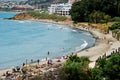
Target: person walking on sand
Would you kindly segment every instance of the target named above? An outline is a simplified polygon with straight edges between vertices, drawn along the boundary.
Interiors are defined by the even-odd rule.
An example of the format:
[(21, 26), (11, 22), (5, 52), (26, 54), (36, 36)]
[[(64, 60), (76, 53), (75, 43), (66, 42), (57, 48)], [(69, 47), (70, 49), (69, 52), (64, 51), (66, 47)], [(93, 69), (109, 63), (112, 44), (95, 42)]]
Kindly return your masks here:
[(25, 63), (23, 63), (23, 68), (25, 65)]
[(33, 59), (31, 59), (31, 63), (33, 63)]

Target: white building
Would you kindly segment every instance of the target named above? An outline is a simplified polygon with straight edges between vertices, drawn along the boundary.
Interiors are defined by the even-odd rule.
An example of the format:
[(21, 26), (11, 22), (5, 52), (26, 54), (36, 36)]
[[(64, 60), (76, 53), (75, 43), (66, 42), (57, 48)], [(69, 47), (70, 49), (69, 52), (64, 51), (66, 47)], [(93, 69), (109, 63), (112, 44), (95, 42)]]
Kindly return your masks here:
[(60, 4), (51, 4), (50, 8), (49, 6), (48, 9), (49, 13), (54, 14), (56, 14), (68, 16), (69, 14), (69, 12), (72, 6), (72, 3), (62, 3)]

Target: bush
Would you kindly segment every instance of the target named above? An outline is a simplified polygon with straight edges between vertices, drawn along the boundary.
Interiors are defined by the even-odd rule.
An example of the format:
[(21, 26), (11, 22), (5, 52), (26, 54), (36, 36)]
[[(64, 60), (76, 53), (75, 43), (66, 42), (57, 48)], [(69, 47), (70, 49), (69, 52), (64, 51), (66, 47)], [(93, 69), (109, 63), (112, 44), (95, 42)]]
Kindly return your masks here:
[(104, 20), (100, 20), (101, 25), (102, 23), (106, 23), (106, 21)]
[(70, 56), (66, 63), (60, 71), (59, 74), (60, 79), (63, 80), (90, 80), (89, 70), (88, 66), (89, 60), (87, 57), (81, 57), (73, 56), (74, 55)]
[(116, 23), (113, 24), (113, 25), (109, 27), (109, 31), (110, 30), (120, 29), (120, 22)]
[(64, 21), (68, 18), (67, 17), (54, 14), (49, 14), (45, 12), (33, 11), (29, 11), (28, 13), (33, 17), (37, 19), (50, 19), (56, 21)]
[(112, 54), (109, 58), (102, 58), (100, 59), (95, 67), (95, 68), (92, 69), (92, 73), (93, 77), (92, 75), (92, 80), (119, 80), (120, 76), (120, 53), (116, 53)]
[(120, 17), (115, 17), (111, 20), (118, 22), (120, 22)]

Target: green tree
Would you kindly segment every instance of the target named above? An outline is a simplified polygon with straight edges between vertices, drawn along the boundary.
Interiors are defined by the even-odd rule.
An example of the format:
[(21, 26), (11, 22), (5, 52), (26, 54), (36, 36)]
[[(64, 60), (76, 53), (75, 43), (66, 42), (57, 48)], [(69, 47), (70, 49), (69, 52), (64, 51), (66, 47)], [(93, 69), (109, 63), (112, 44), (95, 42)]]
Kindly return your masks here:
[(72, 63), (68, 65), (64, 65), (64, 66), (60, 72), (61, 79), (64, 80), (79, 80), (80, 79), (80, 75), (81, 71), (80, 73), (81, 69), (80, 63), (76, 62), (72, 62)]
[(112, 36), (116, 38), (118, 41), (120, 38), (120, 22), (116, 23), (115, 23), (108, 28), (110, 30), (112, 30)]
[[(84, 21), (88, 21), (89, 17), (90, 14), (94, 12), (92, 11), (99, 11), (104, 13), (112, 17), (119, 16), (120, 16), (120, 0), (80, 0), (82, 1), (78, 1), (73, 4), (71, 9), (70, 12), (71, 16), (73, 21), (78, 22)], [(106, 20), (107, 21), (109, 17), (107, 15), (107, 18), (105, 18)], [(102, 13), (97, 13), (97, 15), (100, 14)], [(100, 15), (99, 17), (101, 17)]]
[(61, 70), (59, 75), (62, 80), (90, 80), (89, 72), (90, 73), (88, 66), (89, 60), (89, 59), (85, 57), (81, 57), (73, 56), (74, 55), (70, 56), (66, 63)]
[(120, 29), (120, 22), (116, 23), (115, 23), (109, 27), (109, 31), (110, 30)]
[(107, 61), (107, 63), (104, 68), (105, 76), (107, 78), (110, 80), (110, 79), (113, 80), (119, 80), (120, 76), (120, 54), (113, 54)]
[(89, 21), (92, 22), (97, 23), (101, 21), (102, 20), (104, 20), (104, 17), (105, 13), (98, 11), (93, 11), (89, 16)]
[(100, 69), (96, 67), (92, 69), (92, 80), (103, 80), (102, 73), (103, 75), (103, 71)]
[(104, 18), (107, 25), (108, 21), (110, 21), (111, 17), (112, 16), (106, 15), (105, 14)]
[(120, 54), (119, 53), (115, 53), (113, 54), (108, 58), (104, 58), (100, 59), (95, 67), (95, 68), (92, 69), (92, 80), (104, 80), (102, 79), (109, 80), (119, 80), (120, 76)]
[(75, 2), (72, 6), (72, 7), (70, 11), (71, 17), (74, 22), (79, 22), (84, 20), (84, 18), (85, 8), (83, 7), (85, 7), (81, 1), (77, 1), (79, 2)]

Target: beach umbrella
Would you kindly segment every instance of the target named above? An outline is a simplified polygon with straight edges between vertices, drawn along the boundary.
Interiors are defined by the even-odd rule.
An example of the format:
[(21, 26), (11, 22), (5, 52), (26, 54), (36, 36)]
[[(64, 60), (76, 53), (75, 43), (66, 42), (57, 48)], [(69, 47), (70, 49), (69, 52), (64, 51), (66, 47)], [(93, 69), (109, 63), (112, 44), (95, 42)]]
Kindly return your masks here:
[(61, 57), (55, 57), (56, 60), (57, 58), (57, 62), (61, 62), (60, 58), (61, 60)]
[(49, 62), (51, 65), (53, 61), (51, 60), (53, 59), (49, 59)]

